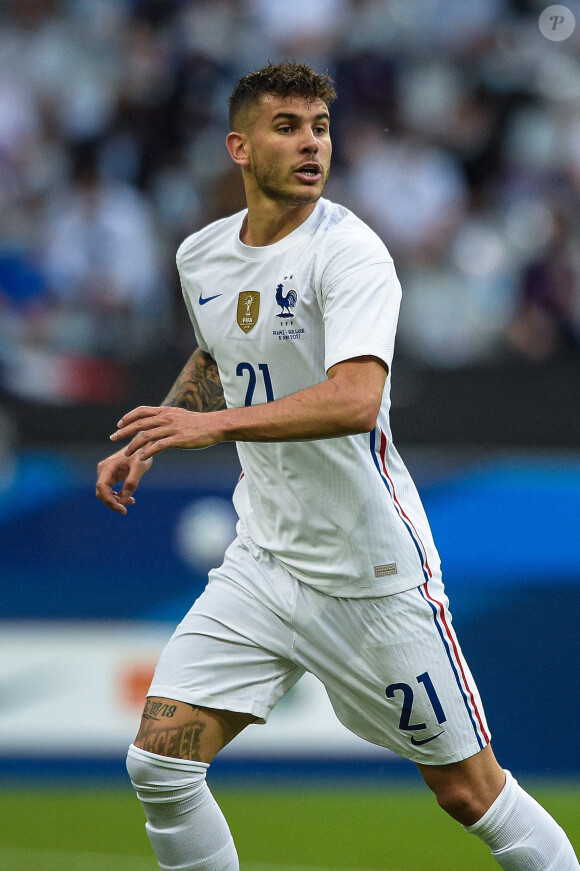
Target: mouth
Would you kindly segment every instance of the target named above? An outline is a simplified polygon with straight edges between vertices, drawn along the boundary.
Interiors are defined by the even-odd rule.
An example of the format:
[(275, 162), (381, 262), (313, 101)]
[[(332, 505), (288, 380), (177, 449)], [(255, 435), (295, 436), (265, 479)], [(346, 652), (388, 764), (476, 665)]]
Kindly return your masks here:
[(308, 184), (316, 183), (322, 179), (322, 168), (317, 162), (308, 162), (300, 166), (294, 171), (294, 175), (298, 177), (302, 181)]

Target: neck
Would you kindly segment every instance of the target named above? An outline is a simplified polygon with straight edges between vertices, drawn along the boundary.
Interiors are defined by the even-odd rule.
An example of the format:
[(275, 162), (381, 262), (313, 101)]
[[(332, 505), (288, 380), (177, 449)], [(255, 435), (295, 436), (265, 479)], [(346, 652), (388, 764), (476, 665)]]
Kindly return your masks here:
[(318, 201), (294, 206), (281, 207), (277, 204), (272, 204), (273, 208), (265, 208), (262, 203), (259, 208), (252, 208), (252, 204), (248, 201), (248, 212), (241, 229), (240, 239), (244, 244), (254, 247), (262, 247), (276, 243), (298, 228), (313, 213)]

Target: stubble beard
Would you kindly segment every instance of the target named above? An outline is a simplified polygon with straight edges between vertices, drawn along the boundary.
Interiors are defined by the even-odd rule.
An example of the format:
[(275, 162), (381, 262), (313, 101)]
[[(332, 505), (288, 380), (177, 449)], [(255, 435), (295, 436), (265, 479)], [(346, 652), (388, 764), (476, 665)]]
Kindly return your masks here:
[(275, 202), (285, 207), (293, 207), (307, 205), (317, 201), (322, 196), (328, 177), (329, 169), (321, 168), (322, 178), (320, 186), (304, 189), (302, 193), (298, 194), (294, 192), (284, 190), (284, 183), (278, 170), (262, 166), (254, 157), (252, 168), (256, 183), (263, 194)]

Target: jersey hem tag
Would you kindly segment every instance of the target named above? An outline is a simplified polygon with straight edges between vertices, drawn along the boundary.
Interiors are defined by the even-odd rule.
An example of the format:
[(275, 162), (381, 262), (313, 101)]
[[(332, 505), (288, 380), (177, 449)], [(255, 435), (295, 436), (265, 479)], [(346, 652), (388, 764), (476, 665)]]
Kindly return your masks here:
[(374, 567), (374, 573), (376, 578), (378, 578), (397, 574), (397, 563), (392, 563), (388, 564), (379, 565)]

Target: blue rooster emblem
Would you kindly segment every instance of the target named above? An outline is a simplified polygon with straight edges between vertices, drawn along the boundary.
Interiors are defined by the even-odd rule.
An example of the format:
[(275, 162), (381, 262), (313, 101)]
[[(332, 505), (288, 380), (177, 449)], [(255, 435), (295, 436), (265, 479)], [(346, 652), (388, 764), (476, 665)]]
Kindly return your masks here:
[(277, 316), (281, 318), (291, 318), (295, 316), (290, 312), (290, 308), (295, 308), (297, 301), (297, 294), (295, 290), (291, 289), (284, 295), (284, 286), (281, 282), (277, 287), (276, 292), (276, 301), (282, 310)]

